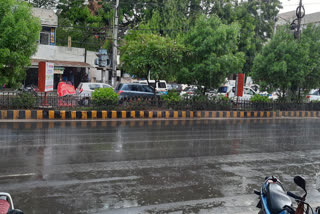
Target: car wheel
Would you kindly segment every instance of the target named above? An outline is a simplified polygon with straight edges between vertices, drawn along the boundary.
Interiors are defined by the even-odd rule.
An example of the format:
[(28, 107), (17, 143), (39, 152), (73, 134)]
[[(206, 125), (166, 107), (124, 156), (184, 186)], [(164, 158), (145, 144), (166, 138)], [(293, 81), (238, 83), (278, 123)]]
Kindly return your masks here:
[(90, 103), (90, 99), (89, 98), (85, 98), (81, 100), (81, 105), (88, 106)]

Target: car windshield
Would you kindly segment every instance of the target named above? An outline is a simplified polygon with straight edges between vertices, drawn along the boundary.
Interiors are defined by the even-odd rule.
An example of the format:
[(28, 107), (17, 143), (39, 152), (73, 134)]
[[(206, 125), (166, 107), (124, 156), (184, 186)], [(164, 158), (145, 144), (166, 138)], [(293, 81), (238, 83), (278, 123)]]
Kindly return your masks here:
[(218, 89), (218, 93), (227, 93), (227, 91), (228, 87), (224, 86), (223, 87), (219, 87)]
[(189, 91), (191, 88), (192, 87), (187, 87), (182, 91)]
[(142, 89), (143, 88), (145, 92), (149, 92), (153, 93), (153, 90), (147, 85), (142, 85)]
[(166, 88), (166, 84), (163, 82), (159, 82), (158, 84), (159, 88)]
[(129, 86), (127, 85), (121, 85), (121, 87), (117, 90), (130, 90)]
[(100, 84), (89, 84), (89, 86), (88, 86), (90, 90), (94, 90), (100, 88)]
[(116, 90), (120, 90), (123, 84), (119, 84), (116, 88)]
[(150, 86), (153, 88), (155, 88), (155, 83), (149, 83), (149, 87)]

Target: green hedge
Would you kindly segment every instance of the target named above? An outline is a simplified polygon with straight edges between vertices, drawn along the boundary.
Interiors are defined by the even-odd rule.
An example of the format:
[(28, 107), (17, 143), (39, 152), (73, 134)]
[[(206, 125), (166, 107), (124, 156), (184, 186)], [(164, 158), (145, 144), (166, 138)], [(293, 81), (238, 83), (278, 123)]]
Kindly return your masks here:
[(96, 89), (93, 93), (92, 91), (92, 102), (93, 102), (95, 106), (110, 106), (118, 104), (119, 100), (119, 95), (115, 92), (114, 92), (112, 88), (98, 88), (100, 89)]

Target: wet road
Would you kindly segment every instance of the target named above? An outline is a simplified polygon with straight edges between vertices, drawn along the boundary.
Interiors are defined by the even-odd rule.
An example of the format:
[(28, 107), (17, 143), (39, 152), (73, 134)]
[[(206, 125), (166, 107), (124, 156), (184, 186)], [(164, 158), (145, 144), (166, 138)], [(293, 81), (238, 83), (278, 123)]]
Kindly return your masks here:
[(310, 194), (318, 197), (310, 197), (313, 204), (320, 204), (319, 190), (320, 184), (320, 134), (319, 129), (320, 119), (248, 119), (246, 120), (192, 120), (132, 121), (32, 122), (0, 123), (0, 191), (10, 192), (14, 198), (15, 205), (27, 213), (222, 213), (257, 213), (255, 206), (257, 202), (256, 198), (252, 193), (254, 188), (258, 189), (265, 176), (274, 175), (280, 178), (290, 190), (297, 190), (292, 181), (293, 175), (302, 174), (307, 180)]

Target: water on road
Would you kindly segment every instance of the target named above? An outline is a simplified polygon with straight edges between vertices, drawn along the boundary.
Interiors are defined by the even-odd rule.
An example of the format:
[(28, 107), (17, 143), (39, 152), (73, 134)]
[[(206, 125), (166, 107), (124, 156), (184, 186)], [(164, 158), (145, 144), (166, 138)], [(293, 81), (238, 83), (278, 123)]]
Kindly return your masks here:
[[(0, 122), (0, 192), (8, 192), (12, 194), (16, 206), (26, 213), (257, 213), (255, 206), (257, 202), (256, 196), (251, 193), (261, 185), (265, 176), (276, 175), (291, 190), (297, 190), (292, 180), (293, 176), (299, 174), (307, 179), (310, 195), (318, 196), (320, 165), (320, 134), (318, 130), (320, 119), (248, 119), (246, 120), (160, 120), (156, 121), (144, 120), (116, 121), (13, 122)], [(317, 199), (312, 199), (315, 204)]]

